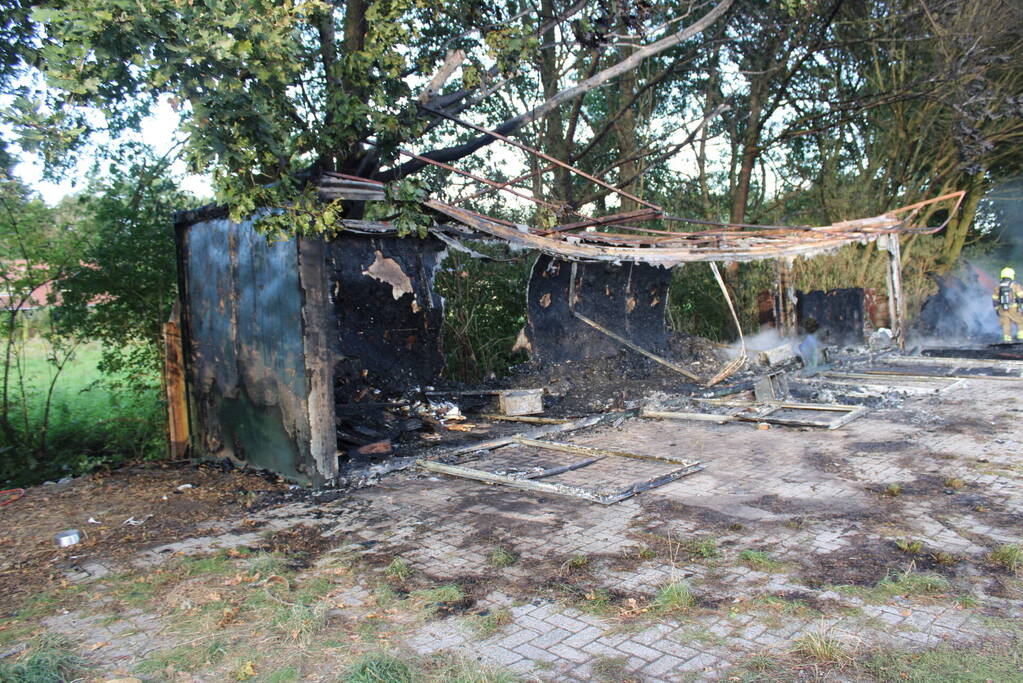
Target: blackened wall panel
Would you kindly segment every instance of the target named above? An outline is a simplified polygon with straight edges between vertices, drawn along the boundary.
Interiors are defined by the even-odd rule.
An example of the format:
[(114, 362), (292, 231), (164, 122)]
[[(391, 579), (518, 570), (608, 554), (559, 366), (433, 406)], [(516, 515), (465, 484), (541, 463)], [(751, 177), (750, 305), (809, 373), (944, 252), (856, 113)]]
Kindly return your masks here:
[[(668, 341), (665, 311), (671, 276), (671, 270), (643, 264), (577, 263), (574, 307), (577, 312), (649, 351), (656, 352), (666, 348)], [(569, 303), (572, 263), (541, 254), (533, 266), (527, 293), (529, 334), (534, 356), (544, 362), (561, 362), (614, 355), (623, 348), (619, 343), (573, 316)]]
[(371, 392), (394, 394), (434, 381), (444, 368), (440, 334), (443, 321), (443, 300), (433, 290), (434, 276), (445, 248), (442, 242), (433, 238), (344, 235), (327, 243), (336, 329), (334, 374), (336, 400), (340, 405), (362, 400)]

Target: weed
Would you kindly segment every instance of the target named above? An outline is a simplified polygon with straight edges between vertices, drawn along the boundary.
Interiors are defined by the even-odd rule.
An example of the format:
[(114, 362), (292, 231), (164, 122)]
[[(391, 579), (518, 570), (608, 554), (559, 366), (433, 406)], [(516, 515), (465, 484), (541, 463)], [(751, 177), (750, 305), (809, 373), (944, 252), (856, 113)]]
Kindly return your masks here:
[(690, 539), (682, 544), (682, 549), (695, 556), (705, 559), (710, 559), (719, 555), (719, 551), (717, 545), (717, 540), (713, 537), (699, 537), (701, 538)]
[(583, 601), (577, 606), (584, 611), (592, 614), (601, 615), (607, 615), (612, 611), (613, 607), (612, 595), (606, 590), (598, 588), (585, 594)]
[[(518, 679), (510, 674), (482, 666), (471, 658), (447, 653), (439, 653), (426, 662), (423, 668), (428, 669), (430, 674), (427, 680), (439, 683), (514, 683)], [(417, 681), (420, 677), (414, 677)]]
[(822, 663), (829, 663), (834, 664), (850, 660), (850, 655), (844, 643), (833, 634), (832, 629), (822, 622), (818, 629), (807, 633), (795, 641), (792, 652), (802, 657)]
[(85, 662), (74, 653), (72, 643), (65, 637), (53, 634), (42, 634), (29, 642), (26, 651), (18, 661), (0, 663), (0, 681), (7, 683), (60, 683), (80, 679), (85, 672)]
[(412, 574), (412, 569), (410, 564), (405, 560), (399, 557), (395, 557), (385, 569), (385, 574), (394, 579), (401, 581), (408, 579)]
[(945, 480), (944, 484), (946, 488), (954, 490), (959, 490), (963, 488), (966, 484), (964, 480), (958, 477), (951, 477)]
[(627, 679), (627, 658), (623, 656), (613, 657), (605, 655), (599, 655), (594, 661), (591, 666), (591, 672), (594, 679), (603, 683), (619, 683)]
[(941, 551), (939, 551), (931, 554), (931, 557), (935, 563), (944, 566), (952, 566), (956, 564), (960, 561), (959, 557), (953, 554)]
[(748, 549), (742, 551), (739, 556), (741, 562), (752, 569), (768, 572), (778, 569), (781, 565), (781, 563), (771, 558), (766, 552)]
[(890, 497), (895, 497), (899, 496), (902, 492), (902, 486), (897, 483), (891, 483), (883, 490), (883, 495)]
[(343, 683), (413, 683), (413, 671), (405, 662), (391, 655), (380, 653), (366, 655), (353, 664), (342, 679)]
[(645, 561), (655, 559), (657, 556), (657, 552), (653, 549), (647, 546), (643, 546), (637, 550), (636, 555), (639, 559)]
[(321, 631), (326, 623), (326, 614), (328, 606), (326, 602), (320, 602), (310, 605), (298, 603), (282, 605), (275, 609), (269, 623), (273, 629), (284, 635), (286, 639), (304, 644), (309, 642), (314, 635)]
[(500, 568), (508, 567), (515, 563), (518, 559), (516, 555), (506, 549), (501, 547), (494, 548), (489, 554), (488, 559), (489, 563), (494, 566)]
[(208, 555), (186, 557), (181, 560), (180, 567), (182, 573), (189, 576), (222, 575), (234, 571), (235, 567), (233, 561), (227, 554), (222, 552)]
[(989, 554), (989, 560), (995, 564), (1001, 566), (1010, 571), (1019, 573), (1023, 565), (1023, 546), (1016, 544), (1004, 544)]
[(466, 597), (461, 588), (456, 584), (447, 584), (436, 588), (416, 590), (409, 594), (410, 600), (432, 614), (444, 606), (462, 601)]
[(570, 570), (585, 568), (589, 563), (589, 558), (585, 555), (574, 555), (567, 560), (562, 566)]
[(972, 594), (964, 594), (956, 597), (955, 601), (961, 608), (968, 609), (977, 607), (980, 603)]
[(492, 611), (484, 615), (480, 615), (475, 618), (472, 623), (473, 629), (479, 637), (485, 639), (492, 636), (514, 621), (513, 615), (509, 609), (505, 608), (501, 608)]
[(696, 601), (695, 597), (686, 583), (679, 581), (673, 581), (661, 589), (653, 602), (653, 607), (657, 610), (663, 612), (683, 612), (688, 610), (694, 606)]
[(270, 553), (258, 553), (246, 559), (246, 563), (250, 571), (257, 573), (264, 577), (276, 575), (282, 575), (287, 573), (286, 564), (286, 560), (281, 556)]
[(923, 551), (923, 543), (918, 540), (911, 541), (908, 539), (900, 539), (895, 542), (898, 549), (907, 554), (913, 555), (917, 555)]

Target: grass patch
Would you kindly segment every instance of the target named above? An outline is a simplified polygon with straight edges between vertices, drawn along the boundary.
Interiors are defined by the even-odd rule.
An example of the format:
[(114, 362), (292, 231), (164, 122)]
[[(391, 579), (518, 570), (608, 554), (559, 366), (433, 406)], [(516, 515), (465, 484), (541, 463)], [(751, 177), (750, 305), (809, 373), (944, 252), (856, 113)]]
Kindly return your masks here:
[(572, 570), (581, 569), (587, 567), (589, 563), (589, 558), (585, 555), (574, 555), (567, 560), (562, 566), (567, 569)]
[(663, 587), (653, 601), (652, 607), (659, 612), (674, 613), (687, 611), (695, 605), (696, 601), (695, 597), (687, 584), (681, 581), (674, 581)]
[(485, 639), (490, 637), (501, 631), (504, 627), (513, 623), (514, 619), (511, 611), (507, 608), (500, 608), (490, 612), (485, 615), (479, 615), (472, 620), (471, 624), (473, 630), (478, 637)]
[(965, 487), (966, 483), (962, 478), (956, 477), (951, 477), (945, 480), (944, 484), (946, 488), (954, 490), (959, 490)]
[(752, 569), (765, 572), (775, 571), (779, 569), (783, 564), (771, 558), (766, 552), (757, 550), (748, 549), (742, 551), (739, 556), (740, 561), (746, 566)]
[(883, 490), (882, 494), (888, 497), (895, 497), (899, 496), (902, 492), (902, 486), (897, 483), (891, 483)]
[(83, 659), (74, 652), (73, 645), (67, 638), (54, 634), (43, 634), (30, 641), (25, 652), (15, 661), (0, 661), (0, 681), (7, 683), (62, 683), (80, 679), (87, 673), (87, 668)]
[(883, 597), (930, 595), (946, 593), (952, 588), (949, 581), (941, 575), (930, 573), (917, 573), (908, 571), (899, 574), (888, 575), (877, 584), (875, 588)]
[(168, 670), (192, 673), (212, 667), (224, 660), (229, 651), (229, 645), (226, 639), (219, 637), (215, 637), (205, 643), (187, 644), (151, 653), (149, 657), (137, 666), (137, 672), (144, 675), (157, 673)]
[(613, 598), (608, 590), (600, 588), (597, 588), (584, 594), (576, 606), (582, 611), (599, 616), (605, 616), (614, 612)]
[(488, 562), (493, 566), (500, 568), (511, 566), (518, 560), (517, 556), (508, 550), (502, 547), (492, 549), (488, 556)]
[(805, 659), (826, 664), (838, 664), (852, 659), (845, 643), (835, 636), (832, 629), (822, 624), (817, 630), (809, 632), (796, 640), (793, 645), (793, 653)]
[(409, 665), (400, 659), (391, 655), (380, 653), (363, 656), (350, 667), (341, 680), (345, 683), (413, 683), (413, 672)]
[(604, 683), (620, 683), (628, 679), (627, 658), (623, 656), (613, 657), (605, 655), (599, 655), (594, 661), (591, 666), (591, 671), (595, 680)]
[(929, 683), (935, 681), (954, 681), (958, 683), (1023, 682), (1023, 649), (1017, 641), (1013, 644), (983, 649), (945, 647), (916, 652), (890, 651), (875, 653), (864, 659), (862, 666), (875, 680), (887, 682)]
[(705, 559), (710, 559), (718, 556), (720, 553), (718, 549), (716, 538), (707, 536), (687, 540), (681, 544), (681, 549), (693, 556)]
[(1019, 573), (1023, 567), (1023, 546), (1016, 544), (1004, 544), (989, 554), (989, 560), (993, 563), (1015, 573)]
[(411, 577), (413, 571), (411, 566), (405, 559), (396, 556), (385, 569), (385, 574), (389, 577), (396, 580), (403, 581)]
[(637, 554), (638, 558), (645, 561), (655, 559), (657, 556), (657, 552), (653, 549), (645, 546), (638, 549)]
[(263, 683), (295, 683), (300, 680), (300, 671), (295, 667), (286, 667), (272, 672), (263, 679)]
[(895, 543), (899, 550), (910, 555), (917, 555), (921, 553), (923, 549), (923, 542), (918, 540), (900, 539), (895, 541)]

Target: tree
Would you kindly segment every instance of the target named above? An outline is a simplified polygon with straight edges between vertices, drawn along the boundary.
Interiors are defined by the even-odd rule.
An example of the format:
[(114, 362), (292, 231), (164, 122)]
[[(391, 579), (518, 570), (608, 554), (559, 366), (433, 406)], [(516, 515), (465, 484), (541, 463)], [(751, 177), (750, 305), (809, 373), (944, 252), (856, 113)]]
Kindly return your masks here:
[[(537, 83), (534, 55), (553, 46), (541, 45), (538, 36), (573, 36), (571, 22), (597, 46), (615, 42), (595, 27), (595, 19), (614, 12), (600, 4), (549, 2), (539, 14), (526, 5), (473, 2), (418, 3), (407, 0), (284, 3), (261, 0), (189, 2), (163, 0), (74, 0), (44, 4), (33, 16), (44, 25), (49, 40), (41, 53), (50, 84), (64, 92), (66, 106), (98, 106), (112, 126), (134, 126), (160, 96), (168, 96), (178, 109), (188, 138), (186, 153), (193, 171), (212, 171), (220, 199), (230, 205), (235, 215), (250, 213), (259, 205), (285, 206), (322, 218), (306, 228), (325, 229), (329, 226), (309, 195), (302, 199), (302, 170), (316, 169), (340, 171), (388, 181), (402, 180), (426, 167), (424, 160), (399, 160), (399, 148), (435, 132), (446, 116), (475, 114), (500, 134), (513, 134), (606, 83), (630, 73), (646, 59), (667, 52), (701, 33), (727, 11), (732, 1), (686, 3), (683, 23), (655, 8), (643, 25), (651, 33), (588, 76), (549, 92), (534, 106), (496, 118), (498, 95), (512, 84)], [(453, 138), (449, 130), (424, 157), (447, 163), (470, 155), (494, 141), (492, 136), (473, 132)], [(461, 76), (445, 87), (454, 69), (448, 68), (422, 93), (414, 84), (427, 82), (438, 64), (461, 65)], [(346, 204), (347, 215), (360, 214), (362, 206)]]
[(107, 175), (94, 180), (82, 194), (72, 200), (80, 217), (76, 231), (82, 236), (81, 264), (57, 283), (62, 306), (55, 312), (63, 329), (81, 339), (99, 340), (104, 344), (100, 369), (109, 375), (125, 377), (134, 388), (151, 386), (162, 365), (162, 326), (168, 319), (177, 296), (177, 280), (172, 216), (174, 211), (194, 206), (197, 200), (178, 189), (174, 178), (167, 173), (168, 158), (156, 158), (148, 148), (132, 145), (120, 150)]

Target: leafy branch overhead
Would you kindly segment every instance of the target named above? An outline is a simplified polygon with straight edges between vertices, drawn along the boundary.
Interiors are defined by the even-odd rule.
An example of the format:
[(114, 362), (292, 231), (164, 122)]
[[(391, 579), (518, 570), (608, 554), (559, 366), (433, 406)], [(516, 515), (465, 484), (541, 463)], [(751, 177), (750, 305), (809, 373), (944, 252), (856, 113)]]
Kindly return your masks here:
[[(398, 148), (415, 144), (426, 157), (450, 162), (468, 156), (495, 140), (486, 134), (459, 138), (449, 130), (441, 135), (435, 110), (454, 115), (473, 114), (480, 124), (509, 135), (700, 34), (723, 16), (734, 1), (642, 3), (545, 2), (541, 11), (527, 4), (460, 1), (441, 3), (407, 0), (324, 2), (278, 2), (269, 0), (205, 1), (74, 0), (42, 4), (31, 14), (48, 35), (38, 54), (50, 85), (63, 94), (57, 111), (70, 112), (82, 104), (100, 109), (106, 126), (116, 131), (137, 124), (161, 98), (168, 98), (180, 115), (180, 125), (188, 140), (186, 156), (192, 171), (212, 173), (219, 196), (238, 216), (261, 206), (291, 206), (304, 171), (330, 170), (388, 181), (399, 180), (424, 168), (420, 160), (398, 163)], [(567, 74), (557, 88), (514, 111), (507, 108), (507, 94), (537, 82), (544, 55), (554, 50), (603, 60), (599, 71)], [(403, 231), (416, 229), (401, 186), (391, 192), (400, 200)], [(618, 47), (619, 37), (599, 27), (627, 26), (630, 48)], [(428, 82), (446, 63), (448, 72), (434, 92), (423, 94)], [(350, 217), (362, 208), (344, 207)]]

